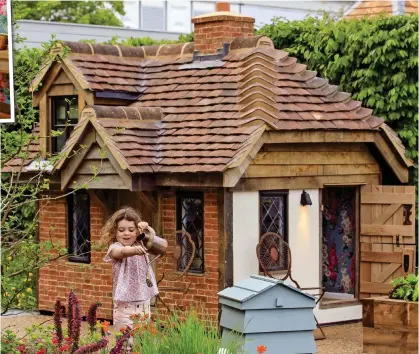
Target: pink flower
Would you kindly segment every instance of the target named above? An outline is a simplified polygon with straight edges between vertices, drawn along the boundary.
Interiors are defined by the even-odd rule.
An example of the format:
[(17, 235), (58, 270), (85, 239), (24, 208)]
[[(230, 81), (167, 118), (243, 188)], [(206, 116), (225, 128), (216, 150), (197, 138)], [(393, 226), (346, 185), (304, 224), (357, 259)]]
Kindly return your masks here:
[(35, 354), (46, 354), (46, 350), (47, 349), (43, 348), (42, 349), (36, 352)]
[(60, 350), (58, 351), (63, 352), (67, 350), (70, 349), (70, 345), (64, 345), (58, 349)]
[(21, 353), (27, 353), (26, 347), (23, 345), (19, 345), (17, 348), (17, 350)]

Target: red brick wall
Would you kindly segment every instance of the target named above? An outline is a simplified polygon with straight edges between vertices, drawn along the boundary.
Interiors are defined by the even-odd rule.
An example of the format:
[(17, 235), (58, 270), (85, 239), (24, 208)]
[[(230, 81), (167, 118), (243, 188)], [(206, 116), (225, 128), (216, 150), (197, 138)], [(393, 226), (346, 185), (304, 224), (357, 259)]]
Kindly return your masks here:
[[(218, 256), (219, 249), (218, 234), (218, 194), (217, 190), (212, 190), (204, 193), (204, 274), (198, 274), (188, 273), (188, 279), (193, 282), (180, 306), (193, 306), (196, 310), (204, 309), (204, 313), (210, 315), (212, 319), (216, 320), (218, 315), (218, 294), (219, 289)], [(169, 192), (162, 195), (162, 224), (163, 236), (166, 238), (176, 230), (176, 196), (174, 192)], [(165, 290), (162, 287), (170, 287), (182, 285), (181, 281), (163, 281), (159, 284), (160, 290), (160, 295), (165, 302), (171, 309), (182, 295), (182, 293)], [(174, 260), (170, 257), (165, 257), (158, 263), (157, 272), (157, 278), (161, 278), (161, 272), (162, 268), (172, 270), (174, 266)], [(157, 305), (160, 311), (165, 311), (162, 305), (158, 300)]]
[[(38, 291), (39, 309), (52, 312), (57, 297), (67, 306), (67, 297), (69, 290), (73, 289), (80, 300), (82, 316), (86, 314), (88, 307), (94, 302), (99, 301), (103, 304), (99, 309), (98, 318), (112, 319), (112, 284), (111, 265), (103, 262), (104, 252), (92, 251), (90, 265), (70, 262), (65, 259), (55, 261), (40, 270)], [(192, 306), (197, 309), (204, 308), (206, 313), (216, 320), (218, 315), (218, 298), (219, 284), (218, 261), (219, 244), (218, 237), (218, 190), (211, 190), (204, 193), (204, 274), (193, 274), (189, 273), (188, 277), (192, 284), (180, 306)], [(41, 202), (39, 237), (41, 241), (53, 240), (56, 242), (60, 240), (63, 245), (67, 245), (67, 238), (66, 203), (65, 198)], [(163, 237), (167, 237), (176, 230), (176, 197), (174, 192), (163, 193), (161, 206)], [(98, 241), (104, 220), (100, 206), (91, 197), (91, 242)], [(178, 292), (160, 290), (160, 295), (171, 309), (182, 295)], [(172, 257), (163, 257), (157, 264), (157, 280), (162, 276), (161, 268), (173, 269), (174, 265)], [(160, 288), (182, 284), (178, 281), (172, 282), (164, 281), (160, 283)], [(157, 304), (159, 311), (165, 312), (162, 304), (158, 300)], [(50, 226), (54, 228), (50, 231)]]
[[(93, 251), (91, 255), (91, 264), (86, 264), (70, 262), (65, 258), (51, 263), (40, 270), (38, 288), (39, 310), (54, 311), (54, 305), (57, 298), (61, 300), (67, 308), (67, 298), (70, 288), (76, 293), (80, 302), (82, 315), (86, 315), (88, 308), (93, 302), (99, 301), (103, 304), (99, 309), (98, 318), (112, 318), (112, 282), (111, 265), (103, 262), (104, 252)], [(41, 241), (53, 240), (54, 242), (61, 241), (62, 245), (67, 246), (67, 210), (65, 197), (56, 200), (40, 201), (39, 237)], [(91, 218), (91, 242), (98, 241), (100, 237), (100, 232), (104, 221), (100, 206), (91, 198), (90, 214)], [(60, 194), (53, 194), (50, 196), (57, 196)]]
[(229, 15), (218, 15), (203, 17), (198, 17), (193, 19), (194, 27), (194, 49), (199, 50), (201, 54), (215, 54), (218, 48), (222, 48), (222, 43), (231, 43), (234, 38), (239, 37), (246, 37), (253, 36), (253, 27), (254, 19), (246, 16), (236, 15), (233, 13), (229, 13)]

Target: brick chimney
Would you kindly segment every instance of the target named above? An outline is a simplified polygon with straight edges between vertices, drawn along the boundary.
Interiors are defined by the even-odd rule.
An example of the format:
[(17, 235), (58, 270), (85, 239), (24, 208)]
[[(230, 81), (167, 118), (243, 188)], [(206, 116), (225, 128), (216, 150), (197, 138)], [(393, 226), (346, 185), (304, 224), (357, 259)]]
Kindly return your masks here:
[(254, 18), (230, 12), (230, 4), (227, 2), (218, 2), (216, 5), (216, 12), (202, 15), (193, 18), (192, 22), (194, 25), (194, 49), (199, 51), (202, 54), (215, 54), (218, 48), (222, 48), (223, 43), (231, 43), (232, 40), (237, 37), (246, 37), (253, 36), (254, 22), (255, 22)]

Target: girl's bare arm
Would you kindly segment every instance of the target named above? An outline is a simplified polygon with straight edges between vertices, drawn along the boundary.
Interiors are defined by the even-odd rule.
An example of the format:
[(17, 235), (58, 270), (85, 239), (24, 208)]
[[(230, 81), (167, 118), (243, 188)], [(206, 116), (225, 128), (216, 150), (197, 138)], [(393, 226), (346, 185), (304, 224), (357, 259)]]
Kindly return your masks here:
[(137, 255), (141, 255), (146, 253), (145, 249), (141, 246), (140, 245), (136, 246), (127, 246), (115, 248), (110, 252), (110, 256), (114, 259), (119, 260), (121, 260), (125, 258)]

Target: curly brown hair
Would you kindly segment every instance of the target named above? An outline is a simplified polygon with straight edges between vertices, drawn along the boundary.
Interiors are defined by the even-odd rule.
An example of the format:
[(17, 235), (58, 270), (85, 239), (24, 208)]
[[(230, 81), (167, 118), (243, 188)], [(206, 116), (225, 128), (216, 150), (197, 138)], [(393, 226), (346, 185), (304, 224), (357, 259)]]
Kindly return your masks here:
[(109, 245), (112, 243), (116, 242), (116, 231), (118, 223), (122, 220), (132, 221), (135, 223), (136, 227), (141, 221), (140, 213), (133, 209), (132, 207), (124, 206), (113, 214), (103, 227), (101, 231), (101, 238), (100, 243), (103, 245)]

